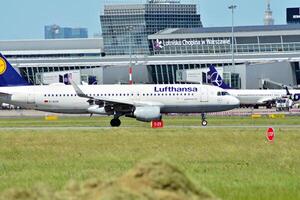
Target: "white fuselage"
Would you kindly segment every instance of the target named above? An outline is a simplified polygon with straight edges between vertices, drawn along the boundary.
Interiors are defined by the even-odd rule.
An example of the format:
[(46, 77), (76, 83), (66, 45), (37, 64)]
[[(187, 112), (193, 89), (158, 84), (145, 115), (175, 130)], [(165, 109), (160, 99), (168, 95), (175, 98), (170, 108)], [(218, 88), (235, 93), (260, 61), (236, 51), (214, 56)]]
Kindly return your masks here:
[[(277, 89), (262, 90), (252, 89), (228, 89), (227, 92), (233, 96), (237, 97), (240, 101), (240, 104), (243, 105), (254, 105), (265, 104), (265, 102), (275, 100), (282, 97), (287, 96), (287, 94), (286, 90), (282, 89), (281, 90)], [(296, 94), (300, 92), (296, 90), (295, 90), (290, 90), (291, 93), (298, 95)], [(294, 101), (299, 101), (299, 97), (294, 95)]]
[[(129, 103), (136, 107), (141, 106), (159, 106), (161, 113), (190, 113), (213, 112), (228, 110), (235, 108), (239, 106), (239, 102), (235, 97), (228, 95), (223, 96), (217, 95), (217, 91), (225, 91), (217, 87), (205, 85), (177, 85), (81, 85), (80, 88), (85, 94), (96, 99), (101, 99), (124, 103), (128, 104)], [(87, 109), (91, 107), (91, 104), (87, 98), (78, 97), (73, 87), (65, 85), (52, 85), (48, 86), (30, 86), (8, 87), (1, 87), (0, 90), (1, 95), (0, 98), (2, 102), (33, 109), (52, 112), (63, 113), (90, 113)]]

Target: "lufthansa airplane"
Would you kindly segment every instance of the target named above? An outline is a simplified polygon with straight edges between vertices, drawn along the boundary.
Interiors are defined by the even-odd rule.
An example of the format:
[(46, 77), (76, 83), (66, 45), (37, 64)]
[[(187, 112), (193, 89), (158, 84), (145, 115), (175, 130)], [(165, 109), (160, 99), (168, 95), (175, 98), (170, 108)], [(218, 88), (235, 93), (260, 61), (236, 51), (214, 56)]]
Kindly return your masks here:
[(299, 90), (295, 90), (273, 89), (264, 90), (252, 89), (232, 89), (223, 81), (221, 77), (218, 73), (214, 66), (210, 66), (208, 74), (209, 83), (210, 82), (214, 85), (226, 90), (228, 93), (236, 97), (240, 100), (240, 105), (243, 106), (254, 106), (256, 107), (260, 105), (264, 105), (270, 108), (275, 101), (280, 98), (285, 97), (290, 97), (290, 99), (294, 102), (296, 102), (300, 100), (300, 95)]
[(112, 127), (116, 127), (120, 126), (121, 122), (119, 118), (123, 116), (135, 118), (139, 121), (148, 122), (154, 120), (160, 120), (163, 113), (202, 113), (202, 125), (206, 127), (205, 113), (230, 110), (239, 107), (239, 100), (218, 87), (209, 85), (195, 85), (197, 84), (185, 85), (172, 84), (166, 85), (77, 85), (71, 80), (72, 85), (57, 84), (45, 86), (31, 86), (19, 75), (2, 55), (0, 55), (0, 101), (11, 104), (27, 108), (43, 111), (59, 113), (84, 114), (94, 114), (114, 116), (110, 123)]

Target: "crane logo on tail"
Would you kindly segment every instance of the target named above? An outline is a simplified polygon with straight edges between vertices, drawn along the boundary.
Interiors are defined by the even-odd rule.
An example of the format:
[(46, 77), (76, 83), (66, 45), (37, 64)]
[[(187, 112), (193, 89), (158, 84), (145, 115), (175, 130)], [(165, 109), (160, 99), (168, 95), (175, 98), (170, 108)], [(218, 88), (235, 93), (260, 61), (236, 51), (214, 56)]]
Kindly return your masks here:
[(0, 75), (4, 74), (7, 68), (7, 67), (6, 63), (4, 59), (0, 58)]

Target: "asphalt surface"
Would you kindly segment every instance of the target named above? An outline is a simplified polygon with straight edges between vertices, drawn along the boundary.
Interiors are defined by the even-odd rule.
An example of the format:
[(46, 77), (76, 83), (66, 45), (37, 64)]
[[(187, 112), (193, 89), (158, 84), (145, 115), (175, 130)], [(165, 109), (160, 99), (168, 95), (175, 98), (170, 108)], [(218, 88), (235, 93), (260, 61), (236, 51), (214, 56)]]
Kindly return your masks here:
[[(41, 117), (49, 115), (64, 116), (89, 116), (89, 114), (57, 114), (39, 111), (33, 110), (20, 110), (16, 109), (18, 110), (0, 110), (0, 117), (5, 118), (3, 117), (7, 118), (12, 117), (12, 118), (19, 117)], [(228, 111), (223, 112), (209, 113), (208, 114), (208, 115), (227, 116), (242, 116), (254, 114), (271, 114), (278, 113), (274, 108), (272, 109), (265, 109), (261, 108), (263, 109), (236, 109)], [(300, 109), (291, 109), (290, 112), (279, 112), (281, 113), (289, 115), (300, 115)]]
[[(72, 127), (59, 126), (51, 127), (38, 127), (30, 126), (32, 127), (25, 126), (27, 127), (0, 127), (0, 130), (98, 130), (119, 129), (134, 129), (141, 126), (131, 126), (111, 127), (98, 127), (84, 126), (76, 127), (72, 126)], [(188, 128), (199, 129), (215, 129), (234, 128), (238, 128), (242, 129), (249, 128), (253, 129), (262, 128), (268, 128), (271, 126), (264, 125), (258, 126), (254, 125), (252, 126), (248, 125), (242, 126), (244, 125), (227, 125), (229, 126), (223, 125), (219, 125), (221, 126), (208, 126), (204, 127), (200, 126), (165, 126), (164, 129), (184, 129)], [(300, 125), (272, 125), (271, 127), (276, 128), (280, 128), (299, 129)]]
[[(92, 130), (115, 129), (127, 129), (136, 128), (142, 126), (121, 126), (117, 128), (115, 127), (111, 127), (108, 125), (106, 126), (82, 126), (76, 127), (72, 126), (53, 126), (47, 127), (43, 126), (39, 127), (35, 126), (13, 127), (0, 127), (0, 130)], [(90, 116), (88, 115), (80, 115), (58, 114), (48, 113), (39, 111), (31, 110), (0, 110), (0, 118), (18, 118), (23, 117), (27, 118), (34, 117), (43, 117), (48, 115), (65, 116)], [(168, 126), (167, 123), (164, 128), (177, 129), (184, 129), (188, 128), (201, 129), (213, 129), (236, 128), (267, 128), (271, 126), (267, 125), (209, 125), (205, 127), (202, 127), (199, 122), (199, 126), (171, 125)], [(232, 116), (236, 115), (237, 116), (242, 116), (254, 114), (271, 114), (276, 113), (274, 109), (270, 110), (264, 109), (253, 110), (249, 109), (236, 109), (234, 110), (225, 112), (215, 113), (211, 113), (211, 115)], [(291, 125), (285, 124), (287, 125), (273, 125), (272, 128), (300, 128), (300, 124), (298, 125)], [(289, 114), (293, 115), (296, 113), (300, 113), (300, 109), (294, 109), (287, 113), (283, 114)]]

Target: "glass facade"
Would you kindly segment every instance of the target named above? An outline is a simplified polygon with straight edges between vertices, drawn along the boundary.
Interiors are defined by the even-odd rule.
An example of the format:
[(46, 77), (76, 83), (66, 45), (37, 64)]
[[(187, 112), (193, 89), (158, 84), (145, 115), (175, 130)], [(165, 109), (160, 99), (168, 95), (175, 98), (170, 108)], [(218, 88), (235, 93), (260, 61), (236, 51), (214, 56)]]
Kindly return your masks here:
[(68, 66), (50, 67), (23, 67), (19, 68), (21, 76), (25, 78), (28, 82), (34, 85), (40, 85), (41, 83), (41, 81), (40, 74), (50, 72), (57, 72), (66, 71), (66, 72), (74, 70), (79, 70), (96, 68), (100, 68), (102, 66), (93, 66), (87, 65), (85, 66)]
[[(185, 70), (194, 69), (207, 68), (212, 64), (210, 63), (208, 64), (175, 64), (155, 65), (149, 65), (147, 66), (152, 78), (152, 82), (155, 84), (173, 84), (180, 83), (176, 80), (178, 80), (176, 76), (181, 74), (177, 74), (177, 70)], [(224, 77), (226, 81), (231, 81), (231, 84), (237, 87), (240, 85), (240, 78), (235, 75), (237, 74), (228, 74), (232, 77), (229, 78), (231, 79)], [(231, 63), (224, 63), (220, 64), (213, 64), (214, 66), (221, 67), (231, 65)], [(242, 64), (240, 63), (235, 63), (238, 64)]]
[[(149, 36), (150, 50), (150, 54), (156, 57), (167, 58), (174, 56), (182, 57), (186, 56), (199, 57), (199, 60), (204, 59), (210, 60), (220, 58), (225, 63), (214, 66), (224, 66), (231, 65), (232, 43), (231, 27), (214, 27), (208, 28), (176, 29), (178, 30), (167, 29), (158, 33)], [(247, 57), (254, 59), (268, 58), (273, 57), (274, 60), (281, 60), (279, 55), (284, 55), (288, 56), (300, 52), (300, 26), (292, 25), (275, 25), (273, 26), (255, 26), (235, 27), (234, 50), (236, 60)], [(152, 75), (154, 83), (169, 83), (176, 82), (176, 71), (179, 69), (187, 69), (207, 67), (213, 63), (208, 63), (199, 65), (195, 64), (172, 65), (172, 70), (165, 69), (166, 67), (162, 65), (155, 65), (151, 66), (152, 70)], [(234, 88), (240, 88), (241, 84), (241, 79), (238, 74), (230, 73), (224, 73), (224, 81)], [(300, 82), (300, 73), (299, 62), (294, 62), (295, 77), (298, 85)], [(243, 63), (235, 63), (238, 64), (245, 64)]]
[(185, 28), (202, 27), (200, 16), (197, 12), (196, 5), (186, 4), (181, 4), (176, 1), (170, 1), (170, 3), (161, 3), (154, 1), (150, 1), (146, 4), (128, 5), (113, 5), (105, 6), (104, 13), (100, 18), (102, 29), (104, 45), (104, 50), (107, 55), (118, 55), (141, 54), (150, 54), (149, 47), (148, 35), (156, 33), (166, 28)]
[[(231, 54), (231, 37), (213, 37), (211, 38), (195, 38), (179, 39), (175, 38), (171, 39), (159, 39), (151, 40), (151, 54), (155, 55), (172, 54)], [(235, 46), (234, 51), (239, 54), (257, 53), (272, 52), (283, 52), (300, 51), (300, 35), (295, 36), (291, 35), (289, 36), (278, 36), (274, 37), (268, 36), (238, 37), (235, 38)]]
[(77, 28), (61, 27), (57, 25), (49, 25), (51, 26), (46, 26), (44, 27), (44, 31), (45, 39), (54, 39), (71, 38), (88, 38), (88, 32), (86, 28)]
[(84, 61), (93, 59), (97, 60), (101, 57), (100, 53), (68, 53), (64, 54), (62, 53), (58, 53), (56, 54), (47, 54), (39, 55), (41, 54), (21, 55), (14, 55), (6, 54), (5, 57), (10, 60), (14, 60), (18, 62), (20, 62), (17, 60), (28, 60), (35, 61), (40, 60), (42, 59), (44, 64), (49, 62), (49, 66), (38, 67), (34, 66), (18, 67), (19, 70), (22, 77), (23, 77), (30, 83), (34, 85), (38, 85), (41, 84), (37, 76), (38, 74), (46, 72), (52, 72), (65, 71), (76, 70), (96, 68), (101, 67), (98, 63), (93, 64), (81, 64), (79, 65), (73, 62), (69, 62), (63, 65), (64, 64), (58, 64), (57, 66), (53, 66), (52, 62), (54, 62), (60, 60), (70, 60), (81, 59), (81, 63), (90, 63)]

